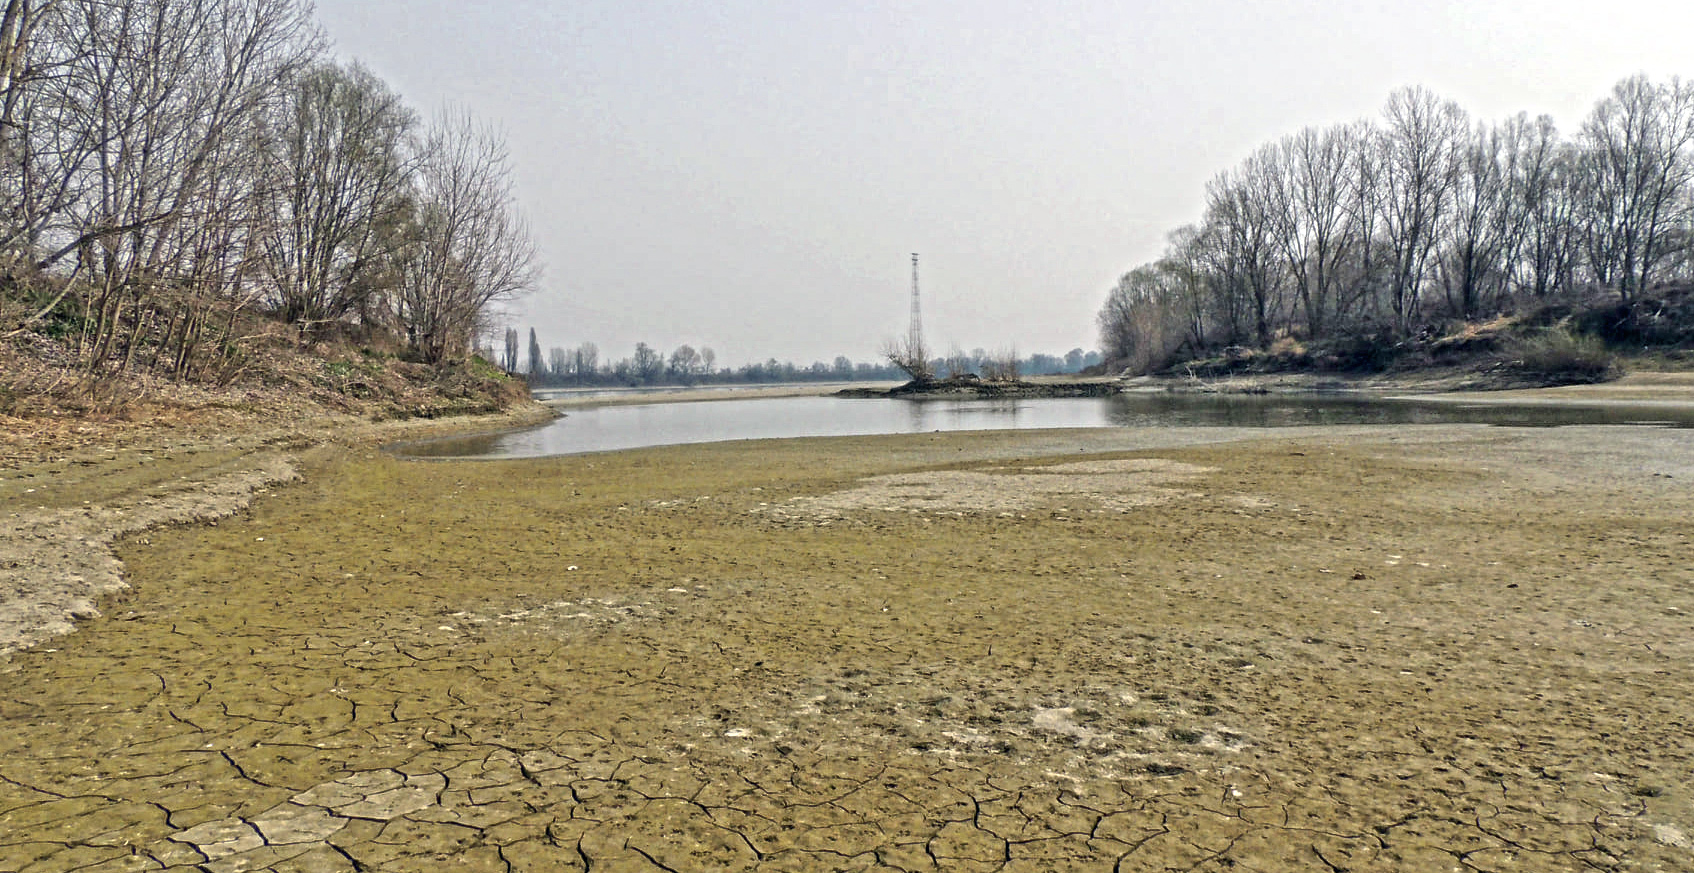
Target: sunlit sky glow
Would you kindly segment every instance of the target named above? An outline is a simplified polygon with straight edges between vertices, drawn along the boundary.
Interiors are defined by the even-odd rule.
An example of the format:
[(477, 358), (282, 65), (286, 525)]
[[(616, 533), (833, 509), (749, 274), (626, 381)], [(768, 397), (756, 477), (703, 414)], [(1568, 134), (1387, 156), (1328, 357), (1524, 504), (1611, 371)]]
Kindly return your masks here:
[(756, 360), (872, 360), (883, 342), (906, 330), (911, 252), (921, 252), (925, 324), (931, 346), (1057, 353), (1096, 346), (1094, 315), (1118, 275), (1160, 254), (1166, 232), (1201, 217), (1204, 183), (1266, 142), (1303, 127), (1376, 116), (1392, 88), (1422, 83), (1483, 119), (1547, 113), (1568, 133), (1622, 77), (1694, 75), (1694, 5), (1656, 2), (1155, 2), (754, 2), (318, 0), (318, 16), (343, 59), (360, 59), (421, 110), (463, 106), (506, 134), (522, 202), (546, 270), (540, 289), (517, 305), (512, 323), (538, 329), (543, 347), (598, 343), (603, 359), (627, 356), (638, 340), (666, 352), (683, 343), (715, 348), (721, 366)]

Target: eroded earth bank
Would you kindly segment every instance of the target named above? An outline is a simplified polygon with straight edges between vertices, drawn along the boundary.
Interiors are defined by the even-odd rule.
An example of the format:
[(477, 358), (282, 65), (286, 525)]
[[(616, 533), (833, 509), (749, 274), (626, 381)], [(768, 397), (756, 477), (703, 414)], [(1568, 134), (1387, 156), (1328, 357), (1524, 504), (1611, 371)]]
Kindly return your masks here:
[(119, 542), (130, 585), (76, 631), (0, 659), (0, 870), (1351, 870), (1686, 870), (1694, 867), (1694, 432), (1658, 428), (1432, 428), (1260, 431), (1111, 431), (941, 435), (703, 446), (524, 462), (414, 462), (359, 448), (312, 451), (292, 462), (301, 479), (223, 521), (137, 533)]

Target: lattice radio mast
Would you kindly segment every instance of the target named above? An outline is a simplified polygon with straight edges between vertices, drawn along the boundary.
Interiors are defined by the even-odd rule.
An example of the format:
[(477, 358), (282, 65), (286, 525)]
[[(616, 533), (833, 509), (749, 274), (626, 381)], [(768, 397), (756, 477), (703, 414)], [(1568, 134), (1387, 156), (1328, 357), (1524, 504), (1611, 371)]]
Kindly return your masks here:
[(910, 354), (919, 354), (923, 347), (922, 340), (921, 314), (919, 284), (919, 253), (912, 253), (912, 277), (911, 318), (908, 349)]

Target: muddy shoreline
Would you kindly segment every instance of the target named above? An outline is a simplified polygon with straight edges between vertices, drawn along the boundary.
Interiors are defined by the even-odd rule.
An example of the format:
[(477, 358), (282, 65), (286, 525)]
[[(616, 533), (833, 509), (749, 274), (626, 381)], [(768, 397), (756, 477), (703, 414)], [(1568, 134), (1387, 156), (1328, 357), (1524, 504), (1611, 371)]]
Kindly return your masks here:
[[(25, 495), (10, 471), (0, 495), (6, 513), (132, 510), (283, 458), (299, 479), (220, 519), (112, 537), (131, 587), (105, 597), (74, 633), (0, 658), (0, 869), (418, 870), (785, 869), (1282, 869), (1675, 870), (1694, 864), (1694, 578), (1689, 567), (1694, 432), (1655, 428), (1422, 426), (965, 433), (703, 445), (519, 462), (404, 462), (361, 440), (169, 445), (41, 470), (52, 488)], [(1612, 386), (1619, 400), (1686, 403), (1691, 393), (1677, 379)]]
[(306, 452), (334, 447), (368, 446), (468, 429), (490, 430), (539, 424), (556, 413), (535, 405), (505, 413), (452, 419), (373, 423), (352, 418), (303, 420), (288, 428), (260, 425), (209, 432), (193, 429), (128, 430), (121, 441), (68, 446), (0, 471), (0, 552), (8, 557), (0, 563), (0, 657), (74, 631), (78, 623), (99, 617), (101, 599), (128, 590), (122, 567), (112, 553), (117, 540), (169, 525), (213, 522), (240, 511), (275, 486), (298, 481), (300, 459)]

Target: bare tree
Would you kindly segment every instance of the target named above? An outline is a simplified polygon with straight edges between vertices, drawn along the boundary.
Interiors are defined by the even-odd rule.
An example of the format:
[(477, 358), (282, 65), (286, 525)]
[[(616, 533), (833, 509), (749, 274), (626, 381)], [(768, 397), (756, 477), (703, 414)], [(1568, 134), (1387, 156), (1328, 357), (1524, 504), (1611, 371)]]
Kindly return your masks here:
[[(28, 136), (48, 73), (63, 59), (51, 44), (42, 47), (36, 39), (44, 23), (56, 14), (54, 0), (6, 0), (0, 14), (0, 252), (12, 264), (32, 261), (33, 246), (45, 220), (61, 205), (64, 193), (62, 181), (41, 178), (43, 168), (36, 148), (43, 143)], [(48, 42), (53, 40), (49, 29)]]
[(36, 151), (57, 161), (51, 175), (63, 180), (67, 206), (45, 229), (63, 244), (42, 256), (44, 269), (75, 253), (93, 292), (85, 306), (91, 317), (82, 348), (91, 367), (113, 358), (120, 369), (134, 359), (140, 338), (154, 329), (185, 344), (197, 340), (207, 307), (237, 294), (246, 286), (253, 261), (249, 245), (255, 170), (250, 143), (258, 116), (281, 94), (281, 84), (319, 52), (321, 40), (305, 5), (295, 0), (155, 0), (146, 4), (109, 0), (59, 0), (52, 31), (63, 60), (43, 100), (55, 107), (54, 125)]
[(29, 50), (36, 30), (45, 14), (51, 11), (53, 0), (6, 0), (0, 11), (0, 146), (9, 142), (17, 131), (15, 109), (30, 79)]
[(1389, 288), (1389, 303), (1398, 332), (1405, 333), (1419, 314), (1422, 293), (1441, 221), (1450, 204), (1458, 175), (1460, 148), (1468, 123), (1465, 113), (1454, 102), (1442, 100), (1424, 88), (1407, 88), (1392, 94), (1385, 110), (1385, 126), (1379, 139), (1381, 154), (1381, 218), (1392, 269)]
[[(1102, 349), (1110, 365), (1138, 373), (1153, 371), (1165, 366), (1184, 342), (1185, 329), (1183, 316), (1170, 272), (1155, 263), (1138, 267), (1123, 276), (1110, 293), (1098, 317)], [(1080, 366), (1082, 352), (1077, 349), (1076, 362), (1066, 361), (1073, 370)]]
[[(989, 381), (1008, 382), (1017, 382), (1021, 375), (1018, 354), (1015, 346), (1010, 346), (984, 356), (981, 365), (983, 377)], [(848, 373), (850, 376), (851, 370), (849, 361)], [(846, 359), (838, 358), (838, 363)]]
[(664, 366), (664, 360), (661, 354), (644, 342), (637, 342), (631, 362), (631, 377), (643, 384), (653, 384), (659, 379), (663, 372)]
[(572, 353), (572, 371), (575, 379), (579, 384), (593, 378), (598, 372), (599, 365), (598, 358), (598, 348), (593, 342), (583, 342)]
[(1210, 339), (1225, 346), (1237, 346), (1247, 342), (1250, 333), (1249, 316), (1251, 295), (1247, 291), (1236, 261), (1228, 243), (1228, 228), (1218, 221), (1216, 214), (1208, 211), (1207, 218), (1197, 228), (1197, 232), (1184, 247), (1193, 269), (1203, 276), (1203, 288), (1207, 297), (1205, 309), (1211, 319), (1208, 327)]
[(954, 343), (949, 348), (948, 354), (943, 361), (943, 365), (949, 377), (958, 377), (973, 374), (974, 369), (972, 356), (966, 354), (958, 344)]
[(1577, 230), (1576, 210), (1580, 157), (1575, 146), (1561, 141), (1551, 117), (1541, 116), (1532, 123), (1522, 140), (1515, 191), (1523, 228), (1520, 284), (1537, 298), (1568, 290), (1572, 283), (1580, 254), (1580, 237)]
[(1218, 291), (1233, 298), (1224, 308), (1243, 314), (1254, 340), (1261, 347), (1268, 347), (1283, 306), (1283, 290), (1286, 263), (1276, 250), (1270, 206), (1274, 172), (1268, 153), (1260, 152), (1235, 171), (1218, 175), (1207, 187), (1207, 225), (1214, 229), (1216, 247), (1213, 263)]
[(1471, 320), (1509, 309), (1522, 297), (1540, 298), (1569, 291), (1585, 278), (1616, 289), (1627, 301), (1668, 279), (1694, 279), (1694, 83), (1655, 85), (1639, 76), (1622, 82), (1598, 105), (1575, 143), (1562, 141), (1550, 119), (1522, 115), (1472, 129), (1462, 108), (1419, 87), (1392, 93), (1379, 124), (1366, 121), (1324, 130), (1308, 129), (1263, 148), (1207, 185), (1204, 221), (1172, 232), (1164, 257), (1126, 273), (1098, 315), (1103, 347), (1113, 364), (1156, 369), (1175, 357), (1250, 339), (1265, 347), (1280, 331), (1292, 329), (1317, 339), (1347, 330), (1374, 331), (1383, 320), (1405, 335), (1426, 310), (1427, 289), (1439, 283), (1451, 314)]
[(539, 274), (526, 224), (516, 212), (507, 150), (502, 139), (464, 114), (444, 114), (431, 124), (420, 147), (413, 196), (417, 205), (406, 248), (400, 258), (398, 308), (411, 350), (426, 362), (438, 362), (464, 354), (491, 304), (531, 290)]
[(1166, 250), (1158, 265), (1172, 281), (1172, 290), (1186, 326), (1186, 345), (1197, 351), (1209, 347), (1212, 339), (1214, 318), (1213, 311), (1215, 300), (1210, 291), (1210, 278), (1207, 273), (1203, 247), (1206, 241), (1200, 229), (1193, 225), (1186, 225), (1168, 233)]
[(275, 305), (283, 319), (308, 331), (319, 325), (376, 310), (370, 298), (383, 292), (391, 278), (397, 235), (409, 210), (411, 164), (403, 149), (416, 117), (382, 81), (363, 67), (322, 63), (304, 72), (291, 85), (285, 99), (262, 130), (261, 146), (267, 161), (266, 183), (259, 190), (264, 212), (264, 262)]
[(1447, 213), (1439, 244), (1438, 269), (1450, 313), (1464, 319), (1474, 319), (1505, 304), (1518, 247), (1525, 223), (1519, 208), (1521, 201), (1517, 194), (1524, 168), (1520, 166), (1531, 134), (1527, 118), (1521, 117), (1496, 125), (1479, 123), (1461, 149), (1452, 207)]
[(1379, 147), (1381, 132), (1373, 121), (1366, 119), (1354, 123), (1347, 128), (1347, 136), (1352, 140), (1346, 210), (1349, 229), (1346, 236), (1352, 250), (1343, 263), (1346, 272), (1339, 287), (1341, 297), (1337, 302), (1337, 315), (1344, 319), (1351, 318), (1356, 329), (1375, 329), (1383, 315), (1383, 288), (1387, 285), (1391, 258), (1385, 256), (1381, 241), (1383, 186), (1383, 158)]
[(908, 334), (902, 338), (885, 342), (882, 351), (883, 356), (894, 366), (905, 372), (912, 381), (919, 383), (931, 382), (935, 376), (935, 370), (928, 356), (928, 349), (921, 337), (914, 334)]
[(1609, 97), (1599, 102), (1583, 126), (1578, 141), (1583, 150), (1590, 265), (1599, 281), (1615, 288), (1626, 302), (1651, 287), (1655, 273), (1666, 256), (1672, 229), (1687, 221), (1690, 189), (1694, 184), (1694, 85), (1677, 79), (1659, 86), (1640, 75), (1619, 82)]
[(1320, 338), (1325, 334), (1340, 302), (1339, 284), (1343, 274), (1343, 262), (1354, 250), (1349, 234), (1357, 228), (1348, 213), (1351, 189), (1352, 151), (1364, 146), (1350, 135), (1350, 128), (1336, 127), (1320, 131), (1310, 127), (1284, 139), (1263, 157), (1270, 184), (1265, 188), (1272, 201), (1267, 206), (1273, 237), (1290, 275), (1309, 337)]
[(692, 383), (702, 370), (702, 359), (700, 353), (690, 345), (683, 344), (672, 352), (667, 367), (672, 378), (685, 383)]

